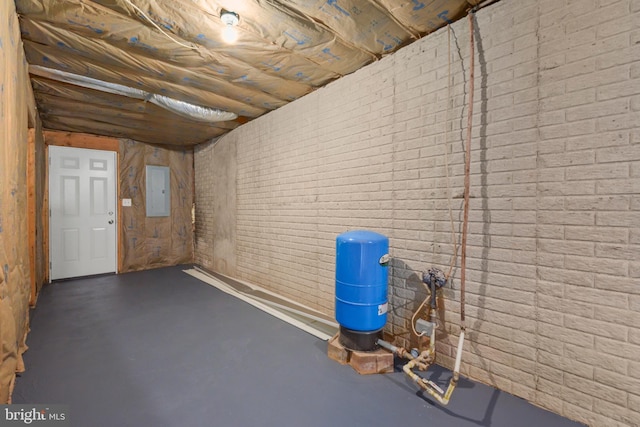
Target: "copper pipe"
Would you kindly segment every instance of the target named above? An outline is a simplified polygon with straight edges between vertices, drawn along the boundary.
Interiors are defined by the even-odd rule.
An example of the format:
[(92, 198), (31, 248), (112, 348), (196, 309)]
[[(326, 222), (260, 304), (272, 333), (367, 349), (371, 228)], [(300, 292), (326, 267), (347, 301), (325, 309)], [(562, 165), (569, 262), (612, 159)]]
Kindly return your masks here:
[(474, 91), (474, 29), (473, 20), (474, 14), (472, 12), (468, 14), (470, 37), (470, 70), (469, 85), (470, 83), (468, 114), (465, 162), (464, 193), (464, 210), (462, 235), (461, 266), (460, 310), (461, 320), (461, 326), (464, 331), (465, 325), (465, 294), (466, 272), (466, 255), (468, 227), (470, 187), (470, 173), (472, 126), (473, 111)]

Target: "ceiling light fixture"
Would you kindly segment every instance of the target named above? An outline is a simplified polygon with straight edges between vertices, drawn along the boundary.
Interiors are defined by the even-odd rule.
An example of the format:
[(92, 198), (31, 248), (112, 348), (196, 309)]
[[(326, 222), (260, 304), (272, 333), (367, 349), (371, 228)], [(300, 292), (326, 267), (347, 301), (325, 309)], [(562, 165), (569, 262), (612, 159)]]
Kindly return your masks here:
[(222, 32), (222, 36), (223, 40), (227, 43), (233, 43), (237, 41), (238, 35), (236, 27), (239, 22), (239, 16), (237, 13), (229, 11), (222, 11), (220, 18), (225, 25), (225, 27)]

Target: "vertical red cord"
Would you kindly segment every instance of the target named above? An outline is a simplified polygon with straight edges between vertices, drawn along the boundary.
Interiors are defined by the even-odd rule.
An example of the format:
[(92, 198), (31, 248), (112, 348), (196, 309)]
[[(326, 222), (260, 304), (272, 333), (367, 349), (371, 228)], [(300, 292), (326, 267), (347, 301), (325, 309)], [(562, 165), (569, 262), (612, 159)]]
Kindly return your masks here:
[(474, 97), (474, 35), (473, 12), (468, 13), (470, 40), (470, 56), (469, 97), (468, 116), (466, 145), (465, 164), (464, 189), (464, 211), (462, 237), (461, 266), (460, 310), (461, 322), (461, 328), (465, 330), (465, 293), (466, 271), (466, 255), (469, 209), (470, 177), (470, 165), (472, 130), (473, 107)]

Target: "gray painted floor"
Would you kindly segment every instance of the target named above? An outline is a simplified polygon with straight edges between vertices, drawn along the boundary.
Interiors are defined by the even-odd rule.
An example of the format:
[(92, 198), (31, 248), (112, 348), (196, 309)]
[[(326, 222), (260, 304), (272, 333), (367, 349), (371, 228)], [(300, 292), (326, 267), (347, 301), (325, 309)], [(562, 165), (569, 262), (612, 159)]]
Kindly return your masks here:
[[(27, 371), (17, 379), (13, 403), (69, 404), (72, 423), (76, 427), (153, 426), (323, 426), (379, 426), (400, 425), (454, 427), (475, 426), (563, 427), (579, 425), (497, 390), (462, 378), (448, 407), (441, 407), (425, 398), (401, 371), (384, 375), (360, 376), (348, 366), (341, 366), (326, 357), (326, 343), (205, 284), (174, 267), (148, 271), (60, 282), (44, 287), (34, 311), (25, 359)], [(448, 371), (435, 372), (441, 386), (448, 382)]]

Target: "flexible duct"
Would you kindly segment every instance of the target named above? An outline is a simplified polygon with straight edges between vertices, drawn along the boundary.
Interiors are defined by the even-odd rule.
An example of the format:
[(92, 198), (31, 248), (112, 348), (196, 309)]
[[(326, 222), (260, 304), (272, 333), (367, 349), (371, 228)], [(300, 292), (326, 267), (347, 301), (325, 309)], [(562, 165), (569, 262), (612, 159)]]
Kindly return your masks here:
[(237, 114), (217, 109), (195, 105), (161, 95), (154, 94), (150, 96), (149, 101), (154, 104), (180, 115), (191, 119), (206, 122), (211, 122), (233, 120), (237, 118)]
[(119, 84), (111, 83), (88, 77), (45, 67), (35, 65), (31, 65), (28, 70), (31, 74), (74, 85), (109, 93), (125, 96), (136, 99), (147, 100), (152, 103), (174, 113), (190, 119), (205, 122), (213, 122), (233, 120), (237, 118), (237, 114), (213, 108), (201, 106), (178, 100), (161, 95), (154, 94)]
[(47, 78), (61, 82), (109, 93), (143, 100), (148, 96), (147, 92), (134, 88), (118, 84), (106, 82), (93, 78), (41, 66), (35, 65), (29, 65), (29, 73), (38, 76)]

